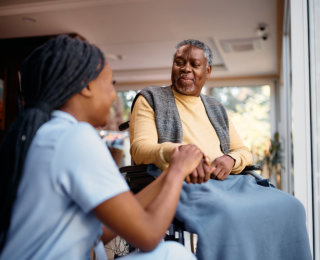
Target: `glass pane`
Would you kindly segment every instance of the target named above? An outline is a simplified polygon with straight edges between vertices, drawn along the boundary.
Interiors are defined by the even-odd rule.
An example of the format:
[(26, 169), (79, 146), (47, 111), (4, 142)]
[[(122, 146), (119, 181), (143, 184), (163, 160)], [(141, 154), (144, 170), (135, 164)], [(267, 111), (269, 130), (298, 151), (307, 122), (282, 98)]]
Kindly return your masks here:
[(124, 122), (129, 120), (131, 110), (131, 106), (134, 98), (139, 91), (134, 90), (131, 90), (127, 91), (117, 92), (118, 98), (122, 101), (123, 107), (123, 118)]
[(253, 155), (254, 164), (263, 166), (264, 165), (262, 174), (268, 177), (272, 170), (280, 171), (281, 167), (275, 166), (276, 169), (267, 168), (272, 166), (272, 161), (277, 166), (279, 159), (280, 149), (277, 134), (272, 140), (270, 137), (270, 85), (265, 85), (263, 86), (235, 87), (224, 87), (210, 88), (209, 93), (220, 101), (224, 105), (227, 110), (229, 115), (239, 134), (242, 138), (244, 142), (249, 148)]

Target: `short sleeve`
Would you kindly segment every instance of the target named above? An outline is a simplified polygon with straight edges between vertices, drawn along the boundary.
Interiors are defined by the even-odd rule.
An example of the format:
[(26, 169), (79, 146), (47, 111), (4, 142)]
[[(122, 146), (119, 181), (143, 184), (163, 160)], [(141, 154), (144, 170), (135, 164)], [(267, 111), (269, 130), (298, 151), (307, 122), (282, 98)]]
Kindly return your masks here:
[(68, 196), (77, 203), (84, 212), (88, 212), (103, 202), (121, 193), (129, 190), (128, 186), (123, 177), (120, 173), (109, 151), (96, 132), (91, 126), (84, 123), (79, 123), (65, 136), (58, 147), (57, 152), (56, 164), (58, 164), (55, 170), (58, 174), (56, 180), (61, 193)]

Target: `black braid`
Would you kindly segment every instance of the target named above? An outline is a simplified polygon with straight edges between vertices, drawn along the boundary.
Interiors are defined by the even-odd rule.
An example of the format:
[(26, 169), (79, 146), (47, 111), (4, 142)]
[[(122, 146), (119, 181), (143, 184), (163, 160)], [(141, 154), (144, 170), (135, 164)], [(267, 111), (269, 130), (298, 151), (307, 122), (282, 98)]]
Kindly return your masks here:
[(101, 51), (97, 47), (77, 38), (73, 39), (65, 35), (61, 35), (56, 38), (51, 40), (31, 53), (23, 62), (21, 68), (21, 81), (22, 95), (25, 101), (26, 109), (22, 111), (16, 120), (7, 132), (0, 146), (0, 164), (2, 168), (0, 176), (0, 200), (1, 204), (0, 213), (0, 254), (4, 247), (10, 225), (12, 212), (23, 170), (24, 163), (28, 149), (31, 143), (33, 138), (40, 126), (49, 120), (52, 110), (57, 109), (64, 105), (68, 99), (78, 92), (88, 84), (88, 82), (96, 78), (104, 67), (104, 57)]

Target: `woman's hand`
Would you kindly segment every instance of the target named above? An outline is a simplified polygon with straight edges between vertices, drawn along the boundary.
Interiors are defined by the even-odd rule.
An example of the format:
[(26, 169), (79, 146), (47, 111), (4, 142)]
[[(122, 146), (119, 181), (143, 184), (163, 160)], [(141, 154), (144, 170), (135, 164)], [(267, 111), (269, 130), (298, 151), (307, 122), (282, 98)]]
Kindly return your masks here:
[(201, 161), (194, 171), (190, 172), (192, 173), (186, 177), (185, 180), (188, 183), (200, 183), (207, 182), (210, 178), (212, 171), (214, 170), (212, 166), (211, 168), (209, 157), (208, 159), (208, 156), (204, 155), (203, 159)]
[(204, 155), (199, 148), (195, 145), (191, 144), (186, 144), (188, 145), (182, 145), (175, 148), (174, 148), (169, 167), (173, 170), (179, 172), (183, 175), (183, 178), (186, 178), (190, 173), (194, 171), (204, 157)]

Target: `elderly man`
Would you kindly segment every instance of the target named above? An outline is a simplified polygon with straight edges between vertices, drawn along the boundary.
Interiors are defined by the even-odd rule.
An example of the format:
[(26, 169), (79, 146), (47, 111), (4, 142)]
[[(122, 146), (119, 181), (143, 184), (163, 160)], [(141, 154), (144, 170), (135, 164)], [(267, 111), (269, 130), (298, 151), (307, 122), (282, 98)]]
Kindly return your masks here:
[(201, 91), (212, 70), (212, 54), (210, 49), (200, 41), (191, 40), (178, 43), (172, 67), (172, 86), (163, 88), (151, 87), (143, 90), (135, 102), (130, 122), (131, 155), (136, 164), (147, 164), (152, 163), (162, 169), (167, 168), (173, 149), (182, 144), (195, 144), (208, 156), (211, 163), (212, 171), (203, 161), (186, 181), (188, 182), (199, 183), (208, 180), (211, 172), (218, 179), (223, 180), (231, 173), (240, 173), (245, 166), (252, 163), (252, 157), (249, 151), (240, 138), (234, 126), (228, 117), (224, 108), (212, 97), (201, 95)]
[[(149, 87), (141, 91), (134, 100), (130, 124), (131, 154), (135, 164), (154, 164), (162, 169), (167, 167), (175, 147), (187, 144), (194, 144), (207, 156), (202, 160), (194, 171), (186, 178), (186, 182), (199, 184), (184, 184), (176, 214), (177, 218), (184, 222), (185, 228), (189, 231), (198, 234), (197, 255), (198, 259), (208, 259), (231, 260), (237, 259), (256, 260), (311, 259), (310, 250), (305, 222), (305, 212), (301, 203), (292, 196), (270, 186), (267, 181), (262, 185), (251, 176), (245, 175), (236, 175), (252, 162), (251, 154), (238, 135), (223, 106), (212, 97), (200, 94), (202, 89), (212, 70), (212, 54), (210, 49), (202, 42), (195, 40), (186, 40), (178, 44), (172, 67), (172, 85), (167, 87)], [(209, 179), (211, 175), (215, 178)]]

